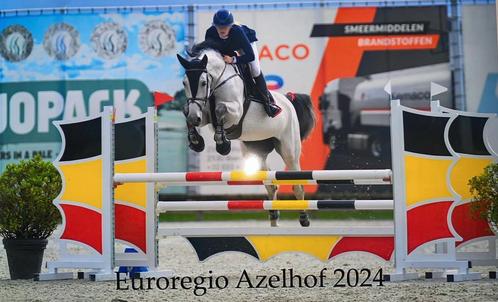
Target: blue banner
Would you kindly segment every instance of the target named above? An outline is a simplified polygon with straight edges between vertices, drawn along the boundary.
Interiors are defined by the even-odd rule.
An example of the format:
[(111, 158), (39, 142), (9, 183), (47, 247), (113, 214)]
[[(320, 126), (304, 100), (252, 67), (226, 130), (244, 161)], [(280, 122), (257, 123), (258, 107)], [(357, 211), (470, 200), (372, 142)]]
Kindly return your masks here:
[[(164, 140), (172, 136), (174, 141), (166, 145), (166, 155), (185, 154), (185, 143), (179, 139), (184, 137), (183, 118), (180, 105), (174, 103), (184, 96), (182, 87), (183, 70), (177, 62), (176, 53), (183, 51), (186, 41), (187, 14), (182, 10), (175, 11), (141, 12), (121, 12), (79, 13), (3, 17), (0, 29), (0, 146), (0, 172), (7, 163), (31, 157), (37, 153), (52, 161), (60, 150), (60, 138), (51, 122), (56, 120), (86, 117), (102, 110), (104, 106), (115, 105), (117, 119), (133, 117), (145, 111), (147, 107), (155, 105), (159, 110), (159, 128), (166, 133), (159, 134)], [(183, 162), (160, 160), (160, 165), (177, 165), (164, 167), (163, 171), (186, 170), (186, 158)], [(159, 100), (153, 94), (157, 91), (162, 93)]]

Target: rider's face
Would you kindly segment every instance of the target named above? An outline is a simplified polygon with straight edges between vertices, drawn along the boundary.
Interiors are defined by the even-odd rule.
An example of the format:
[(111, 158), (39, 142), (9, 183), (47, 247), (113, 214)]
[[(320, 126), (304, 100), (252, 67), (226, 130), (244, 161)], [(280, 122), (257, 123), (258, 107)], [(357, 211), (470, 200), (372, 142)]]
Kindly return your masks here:
[(216, 29), (221, 39), (225, 39), (228, 38), (229, 32), (231, 28), (232, 25), (227, 25), (229, 26), (216, 26)]

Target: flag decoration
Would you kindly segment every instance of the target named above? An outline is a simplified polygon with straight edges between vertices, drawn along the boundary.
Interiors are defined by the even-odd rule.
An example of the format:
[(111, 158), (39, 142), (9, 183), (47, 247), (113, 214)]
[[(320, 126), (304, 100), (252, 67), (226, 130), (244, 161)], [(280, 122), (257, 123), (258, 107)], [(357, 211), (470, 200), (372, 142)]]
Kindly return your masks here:
[[(115, 235), (116, 239), (132, 245), (140, 250), (145, 254), (147, 250), (146, 235), (146, 222), (147, 190), (146, 183), (126, 183), (118, 186), (115, 190)], [(115, 173), (143, 173), (147, 172), (146, 143), (146, 121), (144, 116), (137, 119), (115, 124)]]
[(63, 218), (63, 231), (60, 238), (85, 245), (98, 254), (103, 254), (103, 212), (102, 195), (103, 181), (102, 176), (103, 162), (101, 137), (102, 129), (102, 116), (95, 118), (77, 122), (61, 123), (56, 124), (63, 139), (62, 150), (55, 164), (62, 176), (63, 186), (61, 193), (53, 203), (61, 210)]
[[(471, 178), (481, 174), (486, 166), (497, 160), (497, 156), (492, 154), (490, 146), (486, 146), (487, 138), (490, 132), (485, 130), (487, 124), (491, 125), (491, 116), (484, 117), (480, 114), (475, 114), (451, 110), (447, 112), (426, 112), (414, 110), (401, 106), (402, 110), (403, 126), (403, 160), (405, 184), (404, 183), (407, 226), (407, 253), (410, 254), (422, 245), (439, 240), (455, 240), (457, 246), (469, 241), (494, 236), (486, 219), (477, 217), (470, 212), (471, 204), (471, 196), (468, 183)], [(444, 92), (444, 87), (431, 83), (431, 90), (435, 95)]]

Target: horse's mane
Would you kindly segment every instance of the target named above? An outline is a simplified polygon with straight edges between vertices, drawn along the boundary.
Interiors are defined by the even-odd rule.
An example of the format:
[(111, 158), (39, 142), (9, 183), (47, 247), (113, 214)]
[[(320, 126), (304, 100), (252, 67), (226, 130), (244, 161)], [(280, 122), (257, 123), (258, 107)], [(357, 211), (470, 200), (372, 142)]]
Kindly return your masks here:
[(209, 39), (193, 45), (191, 49), (187, 53), (192, 57), (196, 57), (200, 55), (203, 51), (209, 50), (213, 50), (219, 53), (218, 49), (222, 47), (221, 46), (217, 41), (210, 39)]

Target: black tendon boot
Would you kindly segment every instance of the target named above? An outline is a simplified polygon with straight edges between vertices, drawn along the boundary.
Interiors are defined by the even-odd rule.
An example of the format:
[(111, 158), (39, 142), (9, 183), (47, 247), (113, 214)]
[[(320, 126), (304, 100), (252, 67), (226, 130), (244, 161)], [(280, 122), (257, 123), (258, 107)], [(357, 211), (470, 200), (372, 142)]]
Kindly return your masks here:
[(273, 117), (272, 118), (276, 116), (280, 113), (282, 109), (276, 104), (270, 92), (268, 91), (265, 79), (263, 73), (261, 72), (259, 76), (255, 78), (254, 78), (257, 88), (262, 96), (263, 96), (265, 102), (263, 105), (265, 110), (268, 115), (268, 116)]

